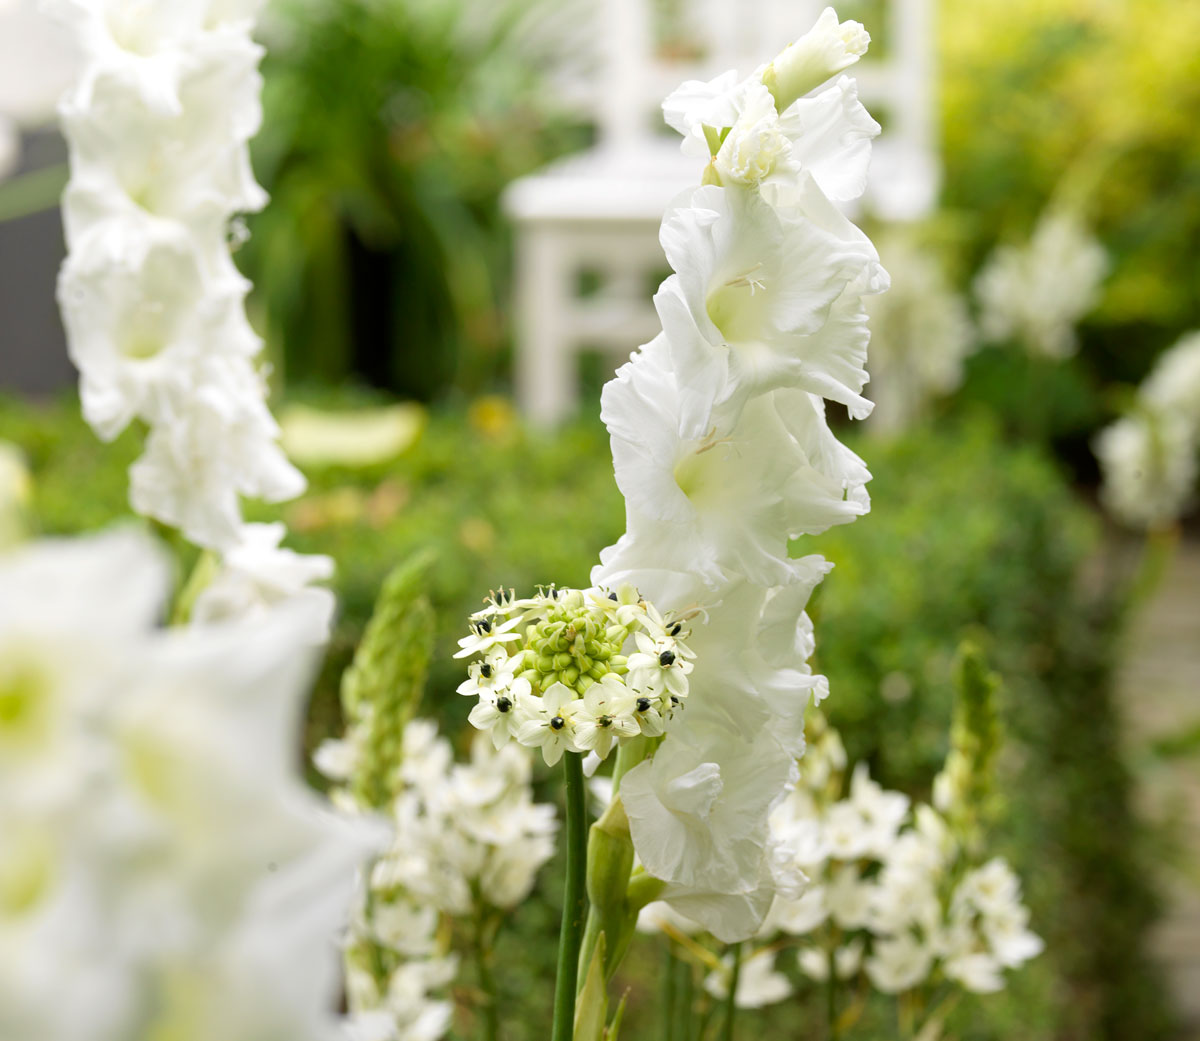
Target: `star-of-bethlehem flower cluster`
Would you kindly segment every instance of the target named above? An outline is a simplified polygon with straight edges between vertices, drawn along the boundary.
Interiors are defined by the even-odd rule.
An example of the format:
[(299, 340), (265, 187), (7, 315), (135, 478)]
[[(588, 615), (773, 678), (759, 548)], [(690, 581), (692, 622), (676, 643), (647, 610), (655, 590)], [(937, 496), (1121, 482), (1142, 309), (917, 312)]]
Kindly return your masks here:
[[(551, 588), (534, 597), (519, 600), (511, 590), (490, 597), (487, 607), (470, 618), (470, 635), (460, 640), (456, 657), (481, 656), (468, 666), (468, 678), (457, 688), (460, 694), (479, 698), (469, 717), (473, 726), (489, 732), (497, 749), (514, 737), (521, 745), (540, 748), (547, 764), (557, 763), (564, 751), (594, 753), (601, 761), (623, 739), (639, 736), (660, 737), (667, 722), (687, 698), (694, 655), (686, 643), (685, 620), (662, 615), (627, 585), (618, 592)], [(625, 656), (627, 643), (636, 648)]]
[[(434, 1041), (449, 1029), (454, 1004), (436, 996), (458, 976), (458, 957), (448, 949), (448, 920), (495, 922), (527, 897), (543, 864), (553, 855), (557, 824), (553, 805), (533, 802), (530, 754), (513, 743), (495, 750), (485, 734), (476, 734), (469, 763), (456, 762), (451, 746), (431, 721), (416, 719), (405, 725), (401, 741), (397, 790), (384, 809), (394, 823), (394, 842), (371, 866), (352, 917), (345, 943), (347, 999), (355, 1036), (371, 1041)], [(367, 752), (359, 739), (361, 728), (352, 726), (345, 739), (325, 742), (315, 759), (320, 770), (333, 780), (350, 780)], [(334, 801), (354, 813), (367, 812), (346, 786), (333, 790)]]
[[(838, 74), (864, 54), (869, 38), (861, 26), (826, 9), (812, 30), (747, 78), (730, 71), (710, 82), (687, 82), (664, 101), (664, 114), (697, 164), (698, 186), (677, 199), (664, 217), (660, 238), (673, 272), (654, 297), (663, 332), (637, 350), (602, 392), (602, 416), (610, 433), (616, 479), (626, 501), (627, 533), (602, 553), (591, 591), (570, 593), (571, 611), (594, 610), (604, 658), (571, 656), (580, 632), (566, 643), (550, 627), (518, 632), (525, 609), (495, 603), (479, 617), (463, 651), (484, 653), (463, 689), (481, 697), (472, 718), (498, 736), (543, 746), (548, 761), (569, 748), (606, 752), (614, 741), (666, 729), (652, 756), (624, 774), (619, 794), (644, 871), (665, 884), (662, 896), (724, 940), (742, 940), (759, 928), (777, 886), (768, 812), (793, 784), (809, 695), (821, 699), (828, 685), (806, 665), (814, 644), (804, 605), (830, 566), (818, 556), (790, 557), (789, 540), (856, 519), (869, 509), (867, 468), (831, 432), (824, 413), (827, 398), (861, 419), (872, 407), (863, 396), (868, 335), (864, 298), (888, 287), (873, 244), (837, 207), (863, 193), (875, 122), (858, 101), (854, 80)], [(671, 619), (688, 621), (687, 656), (669, 647)], [(636, 631), (613, 630), (610, 620), (641, 623)], [(667, 684), (687, 681), (686, 703)], [(605, 608), (605, 589), (619, 596)]]
[(100, 437), (110, 441), (135, 420), (147, 427), (145, 450), (130, 470), (130, 500), (135, 511), (182, 530), (188, 539), (223, 556), (223, 568), (196, 601), (193, 614), (200, 621), (246, 617), (284, 599), (303, 601), (311, 614), (312, 641), (322, 639), (333, 609), (332, 595), (309, 584), (332, 573), (331, 561), (281, 550), (282, 525), (246, 525), (240, 512), (242, 495), (280, 502), (301, 493), (305, 481), (277, 445), (278, 428), (267, 406), (265, 384), (256, 360), (262, 344), (246, 318), (244, 300), (250, 286), (232, 262), (230, 243), (241, 234), (235, 215), (262, 208), (268, 198), (252, 176), (247, 145), (261, 121), (259, 60), (263, 51), (250, 37), (261, 0), (43, 0), (43, 7), (71, 32), (81, 57), (81, 73), (60, 104), (61, 124), (70, 147), (71, 178), (62, 203), (68, 254), (60, 275), (59, 298), (72, 360), (79, 370), (83, 414)]
[[(800, 765), (800, 782), (771, 812), (770, 829), (790, 865), (808, 880), (807, 886), (778, 894), (750, 949), (744, 951), (735, 999), (740, 1007), (755, 1008), (785, 1000), (794, 992), (791, 982), (777, 967), (778, 952), (794, 944), (797, 967), (815, 982), (826, 983), (831, 970), (848, 985), (864, 974), (876, 990), (892, 994), (916, 989), (933, 977), (981, 994), (1003, 989), (1005, 969), (1015, 969), (1042, 951), (1042, 941), (1028, 929), (1029, 911), (1021, 902), (1019, 881), (1003, 858), (972, 856), (955, 822), (961, 812), (976, 811), (958, 777), (966, 767), (953, 752), (934, 783), (934, 805), (912, 805), (905, 794), (883, 790), (860, 762), (846, 781), (847, 759), (839, 734), (816, 712), (809, 719), (810, 743)], [(696, 925), (661, 904), (650, 904), (639, 916), (639, 929), (696, 932)], [(723, 998), (729, 989), (729, 966), (719, 966), (707, 977), (706, 988)]]

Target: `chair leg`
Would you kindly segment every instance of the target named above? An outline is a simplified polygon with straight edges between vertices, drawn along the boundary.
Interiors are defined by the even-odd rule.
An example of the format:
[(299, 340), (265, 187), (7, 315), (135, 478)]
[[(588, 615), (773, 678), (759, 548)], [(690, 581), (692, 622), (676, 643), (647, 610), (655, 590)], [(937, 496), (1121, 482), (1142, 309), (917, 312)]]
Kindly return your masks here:
[(568, 327), (572, 288), (568, 259), (562, 236), (553, 229), (535, 225), (520, 229), (517, 236), (516, 295), (516, 386), (518, 406), (529, 423), (543, 427), (558, 426), (576, 410), (578, 397), (574, 367), (574, 348)]

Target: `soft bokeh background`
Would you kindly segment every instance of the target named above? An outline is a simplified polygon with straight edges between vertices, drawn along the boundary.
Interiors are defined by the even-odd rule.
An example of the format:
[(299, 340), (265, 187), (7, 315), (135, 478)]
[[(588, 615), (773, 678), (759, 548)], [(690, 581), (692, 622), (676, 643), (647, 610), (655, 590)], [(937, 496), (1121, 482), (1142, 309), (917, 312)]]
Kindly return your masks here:
[[(862, 220), (892, 266), (898, 291), (878, 316), (880, 422), (843, 432), (875, 472), (872, 514), (801, 549), (826, 553), (839, 565), (815, 599), (819, 666), (831, 679), (830, 715), (883, 783), (923, 797), (946, 749), (953, 653), (964, 635), (980, 639), (1004, 680), (1006, 821), (995, 845), (1016, 863), (1048, 951), (1016, 976), (1005, 995), (964, 1002), (952, 1024), (954, 1037), (1123, 1041), (1200, 1035), (1200, 826), (1199, 544), (1195, 523), (1147, 541), (1100, 510), (1091, 437), (1119, 412), (1158, 354), (1200, 323), (1200, 2), (1186, 0), (943, 0), (923, 23), (918, 3), (866, 0), (837, 8), (867, 25), (884, 60), (904, 53), (909, 32), (924, 55), (915, 79), (874, 106), (888, 134), (914, 143), (887, 156)], [(465, 616), (490, 585), (583, 584), (599, 549), (619, 536), (624, 520), (598, 415), (598, 389), (619, 357), (637, 345), (660, 261), (608, 235), (656, 205), (680, 173), (647, 122), (594, 169), (568, 165), (558, 181), (509, 186), (555, 161), (614, 141), (612, 61), (614, 0), (278, 0), (264, 23), (265, 114), (254, 165), (273, 203), (247, 220), (239, 260), (256, 285), (251, 311), (266, 341), (288, 448), (312, 481), (304, 498), (281, 508), (297, 548), (334, 555), (343, 617), (310, 716), (308, 747), (338, 728), (336, 685), (387, 569), (410, 553), (431, 546), (440, 647), (426, 709), (461, 733), (466, 723), (449, 654)], [(102, 447), (80, 420), (52, 293), (62, 236), (52, 206), (64, 180), (64, 148), (47, 122), (70, 62), (22, 2), (0, 13), (0, 438), (19, 447), (33, 479), (27, 495), (13, 482), (22, 525), (51, 534), (94, 528), (125, 512), (125, 468), (137, 452), (137, 433)], [(973, 286), (998, 245), (1024, 246), (1048, 211), (1067, 212), (1104, 247), (1106, 276), (1077, 322), (1075, 352), (1047, 358), (1017, 332), (985, 344), (971, 329), (988, 324)], [(552, 866), (534, 900), (516, 916), (499, 960), (509, 1039), (544, 1037), (558, 893)], [(595, 214), (571, 232), (594, 247), (595, 265), (539, 267), (516, 227), (561, 219), (560, 183), (591, 170)], [(643, 45), (657, 62), (704, 62), (698, 19), (729, 19), (718, 5), (698, 15), (682, 0), (658, 0)], [(584, 323), (569, 364), (529, 358), (529, 344), (556, 322), (547, 270), (564, 280)], [(761, 1013), (763, 1038), (817, 1038), (801, 1000)], [(630, 962), (631, 1023), (654, 1023), (653, 954)], [(747, 2), (736, 6), (737, 22), (769, 37), (783, 8)], [(556, 371), (571, 385), (567, 404), (538, 401)], [(884, 402), (889, 386), (909, 388), (900, 402)], [(1073, 288), (1049, 284), (1050, 304)]]

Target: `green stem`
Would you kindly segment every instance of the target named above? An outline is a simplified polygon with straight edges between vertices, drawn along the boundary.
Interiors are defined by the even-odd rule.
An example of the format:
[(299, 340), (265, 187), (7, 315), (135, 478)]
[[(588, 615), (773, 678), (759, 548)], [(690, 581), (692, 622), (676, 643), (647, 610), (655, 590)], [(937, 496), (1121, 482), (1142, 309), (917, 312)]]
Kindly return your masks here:
[(676, 990), (677, 1000), (677, 1011), (676, 1018), (679, 1025), (679, 1035), (683, 1041), (692, 1041), (695, 1036), (693, 1029), (694, 983), (694, 976), (691, 963), (684, 957), (680, 957), (675, 960), (678, 979)]
[(583, 932), (586, 900), (587, 829), (585, 784), (582, 769), (582, 758), (579, 753), (567, 752), (563, 756), (566, 799), (566, 874), (554, 1003), (552, 1041), (572, 1041), (578, 974), (578, 961)]
[(498, 1041), (499, 1029), (498, 993), (491, 963), (491, 947), (487, 933), (484, 908), (480, 908), (477, 916), (474, 949), (478, 983), (483, 995), (483, 1041)]
[[(589, 905), (579, 961), (579, 979), (584, 980), (601, 932), (605, 932), (607, 945), (605, 971), (606, 980), (610, 980), (624, 956), (631, 938), (632, 922), (625, 920), (632, 911), (625, 906), (630, 872), (633, 860), (633, 850), (622, 808), (611, 804), (609, 809), (590, 829), (588, 843), (588, 887)], [(618, 803), (621, 780), (626, 773), (645, 759), (655, 747), (656, 740), (639, 736), (621, 744), (617, 749), (613, 774), (613, 804)], [(617, 897), (611, 886), (605, 885), (598, 889), (601, 880), (593, 876), (593, 866), (602, 866), (606, 873), (606, 882), (619, 876), (621, 894)], [(625, 838), (623, 843), (605, 842), (605, 836), (597, 834), (608, 826), (614, 836), (619, 832)], [(621, 824), (613, 819), (614, 809), (619, 811)]]
[(733, 1041), (736, 1010), (736, 995), (740, 976), (742, 956), (742, 944), (734, 944), (732, 949), (733, 961), (726, 1003), (725, 1017), (720, 1041)]
[(827, 955), (828, 975), (826, 991), (826, 1007), (829, 1041), (838, 1041), (840, 1034), (837, 1015), (837, 978), (835, 954), (836, 942), (830, 946)]
[(659, 1033), (660, 1041), (674, 1041), (675, 1037), (675, 972), (673, 948), (673, 944), (669, 941), (664, 947), (665, 954), (662, 975), (662, 992), (660, 1000), (660, 1029)]

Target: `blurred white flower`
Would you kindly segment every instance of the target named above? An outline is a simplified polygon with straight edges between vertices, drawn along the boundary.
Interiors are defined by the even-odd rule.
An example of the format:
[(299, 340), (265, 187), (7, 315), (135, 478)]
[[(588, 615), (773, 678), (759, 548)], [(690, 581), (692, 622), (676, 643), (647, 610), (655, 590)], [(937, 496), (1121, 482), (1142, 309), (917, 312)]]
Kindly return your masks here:
[(933, 965), (934, 953), (928, 944), (922, 942), (911, 932), (906, 931), (896, 935), (878, 938), (872, 945), (872, 953), (865, 959), (864, 968), (873, 985), (882, 992), (892, 994), (911, 989), (927, 977)]
[(308, 583), (329, 576), (325, 558), (305, 561), (243, 525), (242, 497), (279, 501), (299, 495), (306, 482), (278, 447), (279, 430), (266, 404), (266, 382), (254, 359), (262, 345), (246, 318), (244, 300), (249, 287), (230, 256), (230, 226), (237, 213), (262, 207), (267, 197), (252, 175), (247, 144), (261, 122), (261, 47), (250, 38), (259, 3), (248, 0), (179, 0), (170, 4), (107, 0), (43, 0), (43, 9), (57, 20), (79, 56), (78, 72), (60, 106), (61, 123), (70, 148), (71, 177), (62, 203), (69, 254), (60, 274), (59, 297), (72, 359), (80, 371), (84, 416), (103, 439), (113, 439), (135, 418), (148, 425), (145, 452), (130, 470), (130, 500), (136, 511), (181, 529), (187, 538), (228, 557), (217, 587), (202, 598), (197, 617), (231, 619), (289, 597), (311, 612), (316, 641), (331, 611), (329, 595)]
[(1185, 417), (1179, 413), (1135, 412), (1116, 421), (1098, 434), (1093, 445), (1104, 476), (1101, 497), (1105, 505), (1122, 521), (1135, 527), (1154, 528), (1165, 526), (1177, 519), (1191, 500), (1198, 476), (1197, 448), (1195, 430)]
[(880, 246), (893, 278), (888, 293), (864, 298), (871, 325), (872, 378), (870, 396), (875, 406), (868, 427), (874, 433), (894, 434), (911, 426), (923, 415), (933, 398), (953, 392), (962, 381), (964, 360), (975, 345), (975, 335), (965, 300), (954, 291), (932, 255), (895, 236)]
[[(775, 970), (775, 958), (772, 953), (763, 950), (754, 952), (743, 959), (739, 967), (734, 1003), (739, 1009), (755, 1009), (778, 1003), (791, 996), (793, 988), (787, 977)], [(705, 989), (718, 1000), (725, 1000), (728, 996), (733, 957), (727, 955), (722, 960), (722, 968), (707, 975), (704, 983)]]
[(980, 333), (989, 342), (1016, 338), (1031, 353), (1058, 359), (1071, 356), (1077, 349), (1074, 327), (1096, 305), (1109, 263), (1104, 247), (1072, 213), (1049, 211), (1041, 216), (1029, 242), (1023, 247), (999, 246), (976, 279), (975, 292), (980, 305)]
[(1139, 389), (1133, 410), (1100, 432), (1093, 444), (1105, 480), (1100, 495), (1106, 506), (1123, 522), (1135, 527), (1158, 528), (1174, 522), (1191, 503), (1200, 465), (1200, 333), (1190, 333), (1161, 355)]
[[(415, 719), (405, 727), (400, 755), (403, 786), (389, 806), (394, 839), (370, 869), (346, 943), (349, 1005), (356, 1035), (393, 1041), (436, 1040), (448, 1031), (453, 1004), (433, 996), (456, 978), (457, 960), (446, 952), (442, 916), (478, 917), (513, 909), (528, 897), (540, 868), (554, 853), (555, 807), (532, 801), (530, 752), (513, 742), (496, 749), (486, 733), (476, 734), (469, 763), (455, 762), (452, 749), (431, 721)], [(317, 765), (336, 781), (352, 776), (356, 765), (344, 741), (326, 744), (318, 754)], [(374, 948), (381, 948), (388, 956), (381, 960)], [(345, 790), (342, 801), (353, 801)]]
[(241, 529), (239, 542), (228, 551), (217, 574), (195, 600), (191, 615), (194, 624), (207, 625), (225, 621), (242, 622), (267, 616), (277, 605), (288, 603), (307, 617), (308, 643), (325, 644), (336, 605), (332, 591), (312, 584), (332, 577), (333, 561), (325, 556), (300, 554), (279, 545), (286, 532), (283, 524), (247, 524)]
[(184, 1038), (218, 1036), (249, 1040), (275, 1033), (314, 1039), (332, 1036), (337, 976), (332, 940), (345, 915), (358, 864), (375, 842), (374, 829), (350, 824), (323, 811), (295, 769), (290, 741), (303, 707), (313, 658), (296, 650), (304, 617), (285, 609), (236, 628), (171, 630), (155, 629), (167, 593), (165, 558), (146, 537), (120, 532), (72, 542), (31, 543), (0, 558), (0, 793), (6, 840), (0, 859), (0, 1031), (5, 1037), (99, 1041), (161, 1032)]

